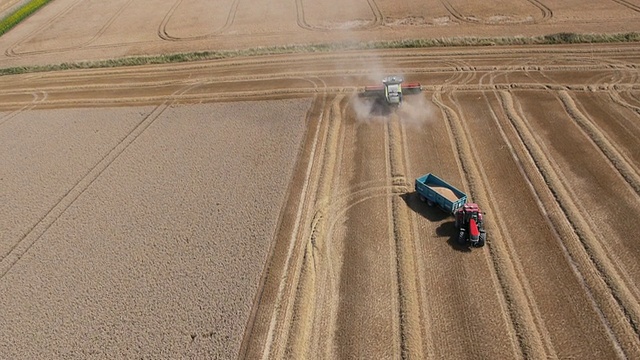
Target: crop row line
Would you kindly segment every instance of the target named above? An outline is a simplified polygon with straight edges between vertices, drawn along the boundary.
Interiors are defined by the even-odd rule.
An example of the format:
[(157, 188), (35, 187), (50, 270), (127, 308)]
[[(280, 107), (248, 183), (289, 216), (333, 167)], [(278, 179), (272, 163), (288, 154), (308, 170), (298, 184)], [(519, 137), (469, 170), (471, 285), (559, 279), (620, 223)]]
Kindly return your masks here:
[[(561, 210), (561, 218), (553, 211), (546, 211), (556, 230), (562, 234), (562, 242), (579, 270), (599, 308), (607, 319), (606, 325), (616, 337), (615, 343), (628, 355), (636, 353), (632, 358), (636, 357), (638, 349), (633, 338), (638, 336), (633, 329), (634, 317), (638, 307), (628, 289), (619, 279), (618, 273), (608, 259), (589, 223), (584, 217), (585, 211), (573, 199), (577, 198), (566, 185), (566, 181), (540, 144), (533, 131), (517, 110), (515, 101), (509, 91), (500, 91), (498, 97), (510, 125), (516, 132), (535, 171), (529, 175), (539, 194), (543, 194), (547, 191), (551, 192), (555, 205)], [(568, 222), (571, 228), (565, 230), (564, 222)]]
[[(516, 257), (508, 247), (504, 226), (498, 217), (495, 228), (490, 222), (487, 227), (492, 234), (492, 241), (488, 242), (489, 255), (498, 279), (502, 295), (513, 327), (510, 332), (518, 346), (519, 356), (523, 358), (542, 358), (553, 355), (554, 351), (548, 340), (548, 335), (541, 321), (534, 313), (535, 303), (526, 289), (526, 279), (523, 275)], [(463, 120), (459, 118), (458, 113), (443, 101), (441, 92), (434, 92), (433, 100), (443, 113), (463, 175), (464, 186), (469, 189), (469, 194), (476, 200), (486, 205), (493, 213), (497, 213), (493, 207), (491, 197), (477, 184), (489, 184), (479, 165), (469, 159), (476, 159), (471, 149), (470, 138), (465, 132)]]

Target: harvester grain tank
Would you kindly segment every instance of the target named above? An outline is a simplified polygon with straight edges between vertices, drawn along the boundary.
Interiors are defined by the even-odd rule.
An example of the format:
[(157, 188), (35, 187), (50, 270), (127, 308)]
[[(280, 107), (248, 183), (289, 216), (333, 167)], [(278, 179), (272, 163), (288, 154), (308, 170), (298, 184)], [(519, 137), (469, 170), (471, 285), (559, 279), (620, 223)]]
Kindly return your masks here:
[(483, 215), (478, 205), (474, 203), (467, 203), (467, 195), (460, 190), (433, 174), (429, 173), (416, 179), (415, 183), (415, 187), (421, 201), (426, 202), (430, 206), (436, 206), (455, 217), (455, 226), (458, 231), (458, 235), (457, 239), (460, 244), (465, 244), (469, 243), (474, 246), (481, 247), (485, 245), (486, 239), (486, 232), (484, 229)]

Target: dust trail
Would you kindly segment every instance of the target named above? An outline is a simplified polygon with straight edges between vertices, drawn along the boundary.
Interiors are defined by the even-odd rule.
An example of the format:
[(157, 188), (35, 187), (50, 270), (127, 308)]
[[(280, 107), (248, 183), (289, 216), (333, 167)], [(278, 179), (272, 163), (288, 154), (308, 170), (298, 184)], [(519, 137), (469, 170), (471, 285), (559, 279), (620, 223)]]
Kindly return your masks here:
[(434, 104), (429, 101), (422, 95), (411, 95), (405, 97), (403, 104), (400, 107), (398, 113), (402, 125), (422, 127), (421, 126), (433, 123), (435, 118)]
[(405, 95), (402, 104), (396, 108), (388, 105), (383, 100), (367, 97), (353, 96), (351, 103), (352, 108), (356, 116), (357, 121), (361, 123), (389, 123), (392, 118), (397, 115), (400, 122), (404, 125), (410, 127), (421, 127), (433, 123), (435, 118), (434, 104), (421, 95), (418, 94), (414, 95)]

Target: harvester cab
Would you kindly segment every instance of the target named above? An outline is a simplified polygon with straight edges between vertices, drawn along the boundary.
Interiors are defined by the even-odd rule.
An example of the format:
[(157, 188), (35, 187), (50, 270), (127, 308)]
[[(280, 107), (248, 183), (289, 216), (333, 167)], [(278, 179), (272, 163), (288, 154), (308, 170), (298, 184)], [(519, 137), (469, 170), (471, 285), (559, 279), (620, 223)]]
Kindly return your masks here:
[(483, 215), (477, 204), (473, 203), (468, 203), (456, 211), (455, 218), (455, 226), (458, 230), (458, 242), (461, 244), (471, 243), (472, 246), (481, 247), (485, 245), (486, 239), (486, 232), (484, 228)]
[(385, 92), (385, 97), (388, 104), (393, 105), (399, 105), (402, 101), (402, 86), (403, 78), (395, 76), (390, 76), (383, 79), (384, 90)]

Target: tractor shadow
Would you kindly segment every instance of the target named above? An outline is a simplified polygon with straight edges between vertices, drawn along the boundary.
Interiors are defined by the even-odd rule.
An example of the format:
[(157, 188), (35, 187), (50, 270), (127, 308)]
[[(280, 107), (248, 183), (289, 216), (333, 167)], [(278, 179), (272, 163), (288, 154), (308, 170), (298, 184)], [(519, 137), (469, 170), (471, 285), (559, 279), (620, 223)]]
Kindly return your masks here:
[[(401, 196), (409, 208), (426, 219), (432, 222), (441, 222), (441, 223), (436, 229), (436, 233), (438, 237), (443, 237), (447, 238), (447, 244), (457, 251), (464, 252), (472, 252), (471, 247), (467, 244), (461, 244), (457, 242), (458, 232), (455, 226), (455, 222), (452, 217), (437, 207), (431, 207), (420, 200), (418, 195), (415, 191), (410, 193), (406, 193)], [(451, 220), (442, 222), (447, 219)]]

